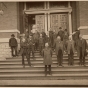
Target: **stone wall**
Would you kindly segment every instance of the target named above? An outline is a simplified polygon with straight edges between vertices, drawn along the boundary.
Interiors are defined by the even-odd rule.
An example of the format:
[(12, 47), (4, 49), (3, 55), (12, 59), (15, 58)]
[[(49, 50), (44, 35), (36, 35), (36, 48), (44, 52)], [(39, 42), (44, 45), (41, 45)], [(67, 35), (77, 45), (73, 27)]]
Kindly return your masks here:
[(18, 17), (19, 19), (19, 14), (18, 9), (19, 11), (18, 4), (17, 2), (4, 2), (4, 3), (7, 7), (6, 9), (3, 5), (2, 11), (3, 9), (4, 13), (3, 15), (0, 15), (0, 60), (2, 60), (3, 58), (3, 60), (8, 57), (11, 57), (11, 50), (9, 46), (9, 40), (11, 36), (11, 34), (14, 34), (17, 39), (17, 40), (19, 44), (19, 32), (20, 34), (19, 29), (20, 31), (19, 26), (19, 21)]
[(7, 43), (0, 43), (0, 60), (5, 59), (5, 56), (7, 58), (11, 57), (11, 49), (9, 48), (9, 44)]
[(77, 26), (78, 28), (81, 32), (86, 40), (88, 41), (88, 1), (80, 1), (78, 2), (77, 3), (77, 7), (76, 5), (77, 11)]

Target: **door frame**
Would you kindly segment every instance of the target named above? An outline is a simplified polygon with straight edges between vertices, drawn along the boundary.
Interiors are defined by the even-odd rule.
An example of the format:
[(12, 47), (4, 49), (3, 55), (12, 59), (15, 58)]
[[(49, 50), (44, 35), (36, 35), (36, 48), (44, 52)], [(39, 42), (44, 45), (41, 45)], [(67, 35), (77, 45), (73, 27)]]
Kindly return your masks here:
[(72, 21), (71, 16), (72, 8), (68, 8), (64, 9), (56, 9), (50, 10), (48, 9), (44, 10), (46, 9), (37, 11), (24, 10), (25, 15), (26, 14), (30, 14), (30, 15), (34, 14), (38, 15), (36, 14), (44, 14), (45, 16), (45, 32), (47, 35), (48, 31), (50, 31), (50, 14), (55, 13), (65, 13), (65, 11), (68, 15), (68, 27), (69, 25), (68, 29), (69, 27), (68, 31), (69, 29), (69, 34), (72, 34)]

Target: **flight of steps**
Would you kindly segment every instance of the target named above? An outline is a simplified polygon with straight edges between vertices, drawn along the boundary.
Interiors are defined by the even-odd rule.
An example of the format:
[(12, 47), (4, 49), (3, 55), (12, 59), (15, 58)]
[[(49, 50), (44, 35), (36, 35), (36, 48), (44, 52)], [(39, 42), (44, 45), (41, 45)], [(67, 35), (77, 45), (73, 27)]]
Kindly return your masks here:
[(52, 75), (47, 75), (45, 78), (44, 68), (43, 59), (41, 55), (40, 57), (39, 51), (35, 51), (35, 58), (34, 60), (31, 55), (31, 64), (33, 65), (33, 67), (29, 67), (27, 61), (26, 57), (25, 60), (25, 64), (26, 64), (25, 68), (23, 68), (22, 63), (22, 61), (21, 56), (10, 58), (5, 59), (7, 60), (0, 61), (0, 80), (31, 80), (29, 79), (34, 80), (41, 80), (39, 79), (44, 80), (44, 79), (47, 80), (59, 80), (64, 79), (62, 80), (71, 79), (88, 79), (88, 57), (86, 57), (86, 67), (82, 66), (79, 66), (79, 60), (77, 56), (77, 53), (75, 53), (74, 58), (74, 66), (68, 66), (68, 57), (65, 53), (63, 59), (63, 66), (65, 67), (57, 67), (57, 59), (55, 53), (56, 52), (53, 52), (52, 61), (53, 62), (51, 68), (52, 66)]

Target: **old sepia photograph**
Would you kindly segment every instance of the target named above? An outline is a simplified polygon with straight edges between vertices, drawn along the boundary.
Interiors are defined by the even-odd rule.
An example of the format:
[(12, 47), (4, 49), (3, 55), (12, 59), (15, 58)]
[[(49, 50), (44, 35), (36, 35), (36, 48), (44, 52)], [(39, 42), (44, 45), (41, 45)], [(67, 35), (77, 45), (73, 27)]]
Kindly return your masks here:
[(59, 86), (57, 87), (76, 86), (82, 87), (84, 86), (88, 86), (88, 1), (58, 1), (60, 0), (54, 1), (47, 1), (49, 0), (43, 1), (18, 1), (16, 0), (12, 1), (6, 0), (8, 1), (0, 1), (0, 87), (12, 87), (16, 86), (25, 87), (50, 87), (55, 86), (53, 87)]

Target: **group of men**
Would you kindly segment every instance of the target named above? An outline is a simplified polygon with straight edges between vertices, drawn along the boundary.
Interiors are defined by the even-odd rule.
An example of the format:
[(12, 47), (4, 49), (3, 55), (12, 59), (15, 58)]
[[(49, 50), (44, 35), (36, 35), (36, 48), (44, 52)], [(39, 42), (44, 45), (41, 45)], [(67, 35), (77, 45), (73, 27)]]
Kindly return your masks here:
[[(25, 67), (24, 58), (24, 56), (26, 56), (28, 63), (29, 66), (32, 66), (30, 62), (30, 55), (32, 51), (32, 55), (35, 60), (34, 51), (35, 51), (39, 49), (40, 53), (40, 55), (44, 57), (43, 51), (45, 47), (45, 44), (48, 43), (50, 50), (54, 51), (56, 52), (57, 60), (58, 63), (57, 66), (63, 66), (63, 55), (64, 53), (68, 54), (68, 65), (74, 65), (74, 54), (77, 50), (77, 52), (79, 59), (79, 65), (84, 65), (85, 67), (85, 57), (87, 54), (87, 43), (85, 39), (83, 39), (82, 34), (81, 36), (80, 31), (77, 30), (71, 35), (70, 36), (67, 30), (67, 29), (63, 30), (60, 26), (59, 31), (58, 33), (55, 33), (55, 31), (50, 31), (48, 37), (45, 32), (40, 33), (36, 31), (37, 32), (28, 34), (28, 32), (22, 35), (21, 38), (21, 42), (20, 44), (21, 48), (20, 53), (22, 56), (22, 63), (23, 67)], [(11, 48), (12, 52), (12, 56), (14, 56), (13, 54), (13, 49), (15, 49), (15, 54), (16, 54), (15, 56), (17, 56), (17, 42), (14, 35), (10, 35), (12, 36), (10, 40), (9, 39), (9, 44)], [(46, 65), (50, 65), (52, 64), (48, 64)]]

